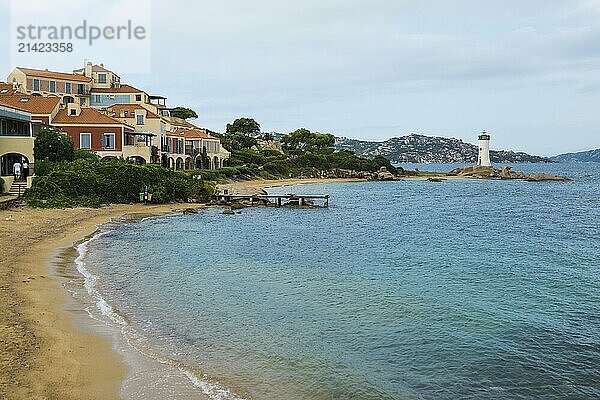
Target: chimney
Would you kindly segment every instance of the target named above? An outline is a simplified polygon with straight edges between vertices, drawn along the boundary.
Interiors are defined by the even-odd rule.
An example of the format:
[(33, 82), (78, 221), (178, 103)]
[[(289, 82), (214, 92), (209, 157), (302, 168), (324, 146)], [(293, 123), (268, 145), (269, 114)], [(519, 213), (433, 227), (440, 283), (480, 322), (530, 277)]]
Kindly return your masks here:
[(92, 62), (88, 61), (85, 63), (84, 74), (85, 76), (89, 78), (93, 77), (92, 76)]
[(100, 63), (100, 67), (104, 68), (104, 64), (102, 63)]

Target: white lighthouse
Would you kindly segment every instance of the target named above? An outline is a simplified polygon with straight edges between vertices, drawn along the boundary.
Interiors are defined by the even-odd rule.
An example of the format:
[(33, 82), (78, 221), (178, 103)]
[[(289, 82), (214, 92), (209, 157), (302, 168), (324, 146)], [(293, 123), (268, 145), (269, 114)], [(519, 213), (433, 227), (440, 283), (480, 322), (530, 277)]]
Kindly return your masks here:
[(485, 166), (489, 167), (491, 164), (489, 152), (490, 146), (490, 135), (483, 131), (478, 137), (479, 151), (477, 165), (480, 166)]

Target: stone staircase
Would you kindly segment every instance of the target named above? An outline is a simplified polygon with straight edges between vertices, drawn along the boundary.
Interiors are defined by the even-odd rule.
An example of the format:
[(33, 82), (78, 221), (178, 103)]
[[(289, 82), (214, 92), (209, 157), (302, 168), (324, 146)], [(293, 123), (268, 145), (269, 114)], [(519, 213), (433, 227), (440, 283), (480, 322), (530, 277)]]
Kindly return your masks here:
[(22, 195), (27, 187), (27, 182), (23, 181), (16, 181), (14, 182), (13, 182), (8, 192), (8, 194), (16, 196)]

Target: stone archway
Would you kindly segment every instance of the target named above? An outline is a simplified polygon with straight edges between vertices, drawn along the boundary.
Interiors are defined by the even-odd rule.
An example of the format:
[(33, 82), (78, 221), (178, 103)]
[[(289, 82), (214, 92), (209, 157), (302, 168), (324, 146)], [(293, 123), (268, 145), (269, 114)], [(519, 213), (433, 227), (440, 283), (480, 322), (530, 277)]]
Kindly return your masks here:
[(146, 160), (143, 157), (139, 156), (129, 156), (127, 160), (137, 165), (144, 165), (146, 164)]
[(169, 157), (168, 160), (168, 168), (173, 169), (175, 169), (175, 159), (173, 157)]
[(185, 169), (184, 168), (184, 162), (182, 158), (180, 157), (179, 156), (176, 160), (176, 166), (175, 166), (177, 170)]
[(213, 161), (213, 168), (216, 169), (220, 168), (220, 161), (218, 157), (216, 156), (214, 156)]
[(27, 156), (20, 153), (4, 153), (0, 158), (0, 176), (13, 176), (13, 166), (16, 162), (23, 163), (23, 160), (29, 164), (30, 161)]

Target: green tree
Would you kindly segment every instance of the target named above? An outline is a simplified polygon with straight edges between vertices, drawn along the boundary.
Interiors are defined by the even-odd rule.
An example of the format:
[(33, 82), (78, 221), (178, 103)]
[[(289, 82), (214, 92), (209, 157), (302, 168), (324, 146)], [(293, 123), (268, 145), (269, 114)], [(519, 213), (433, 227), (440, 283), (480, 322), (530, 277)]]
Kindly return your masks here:
[(237, 134), (250, 135), (259, 133), (261, 130), (260, 124), (251, 118), (238, 118), (230, 124), (227, 124), (226, 129), (226, 134)]
[(172, 116), (184, 119), (198, 118), (198, 117), (197, 113), (193, 110), (188, 108), (182, 107), (177, 107), (172, 110)]
[(295, 131), (283, 136), (281, 140), (284, 149), (290, 153), (294, 154), (311, 153), (317, 154), (330, 153), (333, 151), (333, 147), (335, 143), (335, 137), (329, 134), (314, 133), (304, 128), (300, 128)]
[(67, 135), (53, 128), (45, 127), (40, 129), (34, 143), (34, 156), (36, 160), (47, 160), (52, 162), (69, 161), (73, 160), (75, 155), (72, 139)]

